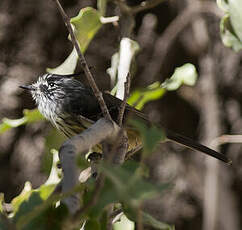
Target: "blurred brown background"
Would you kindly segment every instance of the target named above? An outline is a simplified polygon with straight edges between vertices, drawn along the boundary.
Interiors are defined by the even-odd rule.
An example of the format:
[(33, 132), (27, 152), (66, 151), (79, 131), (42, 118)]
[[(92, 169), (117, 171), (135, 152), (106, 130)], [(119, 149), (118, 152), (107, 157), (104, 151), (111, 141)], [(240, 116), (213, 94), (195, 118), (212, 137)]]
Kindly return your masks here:
[[(141, 12), (135, 16), (136, 23), (132, 37), (139, 42), (141, 49), (136, 59), (136, 73), (132, 82), (132, 88), (144, 87), (155, 81), (161, 81), (170, 76), (176, 67), (188, 62), (192, 63), (196, 66), (199, 73), (199, 79), (195, 87), (184, 86), (175, 92), (169, 92), (160, 100), (151, 102), (146, 105), (144, 110), (153, 121), (166, 123), (169, 128), (219, 149), (233, 160), (233, 165), (229, 166), (212, 159), (205, 159), (204, 155), (196, 153), (175, 144), (164, 144), (153, 155), (148, 163), (151, 167), (151, 179), (154, 183), (172, 180), (174, 184), (174, 190), (162, 199), (149, 202), (147, 209), (156, 217), (161, 220), (175, 225), (176, 229), (239, 230), (242, 222), (242, 171), (240, 166), (242, 162), (242, 144), (226, 144), (219, 147), (214, 144), (214, 139), (223, 134), (240, 134), (242, 125), (241, 115), (242, 95), (242, 53), (236, 53), (222, 45), (219, 33), (219, 23), (222, 13), (213, 1), (173, 1), (164, 2), (152, 9)], [(56, 67), (65, 59), (72, 49), (71, 44), (67, 39), (67, 31), (52, 1), (12, 0), (1, 0), (0, 5), (0, 118), (21, 118), (23, 108), (31, 109), (35, 107), (30, 95), (18, 88), (19, 85), (34, 81), (40, 73), (44, 73), (47, 67)], [(9, 201), (20, 192), (25, 181), (30, 181), (36, 187), (43, 183), (46, 177), (41, 168), (42, 160), (45, 150), (45, 138), (51, 130), (50, 124), (46, 122), (40, 122), (11, 130), (0, 136), (0, 192), (4, 192), (6, 201)], [(119, 49), (120, 31), (118, 27), (109, 24), (102, 27), (91, 43), (86, 53), (86, 57), (89, 65), (94, 66), (94, 71), (98, 85), (103, 89), (109, 89), (109, 78), (105, 71), (110, 65), (111, 56)], [(96, 1), (86, 0), (64, 0), (62, 4), (69, 16), (75, 16), (81, 7), (90, 6), (96, 7)], [(114, 3), (110, 3), (107, 11), (108, 17), (120, 13)], [(136, 0), (129, 0), (129, 5), (137, 5), (142, 1)]]

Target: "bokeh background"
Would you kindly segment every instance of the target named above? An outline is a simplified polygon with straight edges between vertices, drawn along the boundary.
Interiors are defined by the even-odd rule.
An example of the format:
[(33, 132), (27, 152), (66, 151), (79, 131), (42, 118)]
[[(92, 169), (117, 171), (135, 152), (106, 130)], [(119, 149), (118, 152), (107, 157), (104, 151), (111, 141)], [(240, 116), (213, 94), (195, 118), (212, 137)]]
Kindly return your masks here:
[[(162, 198), (151, 201), (147, 204), (147, 210), (160, 220), (176, 225), (176, 229), (239, 230), (242, 223), (242, 142), (241, 136), (230, 136), (230, 141), (237, 143), (218, 145), (216, 138), (224, 134), (237, 135), (241, 134), (242, 121), (241, 117), (242, 95), (242, 52), (236, 53), (222, 44), (219, 31), (219, 23), (223, 14), (213, 1), (195, 1), (184, 0), (180, 1), (170, 0), (163, 3), (151, 9), (138, 13), (135, 18), (136, 23), (132, 36), (139, 44), (141, 49), (135, 60), (135, 69), (132, 81), (132, 89), (143, 88), (155, 81), (163, 81), (174, 72), (174, 68), (188, 62), (196, 66), (198, 73), (198, 82), (194, 87), (182, 86), (179, 90), (166, 93), (162, 99), (150, 102), (145, 105), (144, 112), (148, 114), (153, 121), (164, 124), (171, 129), (218, 149), (232, 159), (233, 164), (229, 166), (178, 145), (168, 143), (159, 147), (147, 163), (151, 168), (151, 179), (154, 183), (173, 180), (174, 189)], [(22, 90), (17, 86), (35, 81), (38, 75), (45, 73), (47, 67), (55, 67), (63, 62), (72, 49), (71, 43), (67, 39), (68, 34), (65, 26), (55, 6), (52, 1), (12, 0), (1, 0), (0, 5), (0, 119), (5, 117), (14, 119), (22, 117), (23, 108), (31, 109), (35, 107), (30, 95)], [(38, 122), (10, 130), (0, 136), (0, 192), (5, 193), (5, 198), (8, 202), (22, 190), (25, 181), (30, 181), (33, 187), (37, 187), (44, 182), (47, 176), (43, 169), (43, 159), (46, 154), (46, 138), (52, 131), (51, 125), (47, 122)], [(105, 72), (110, 65), (112, 55), (118, 51), (121, 35), (118, 25), (107, 24), (101, 28), (89, 46), (86, 52), (86, 57), (89, 64), (93, 69), (98, 85), (104, 90), (110, 90), (109, 75)], [(79, 9), (86, 6), (92, 6), (96, 9), (96, 1), (86, 0), (63, 0), (62, 3), (68, 15), (72, 17), (78, 14)], [(110, 3), (106, 14), (112, 16), (120, 13), (114, 3)], [(129, 0), (127, 4), (134, 5), (140, 4), (139, 0)], [(202, 7), (197, 3), (203, 3)]]

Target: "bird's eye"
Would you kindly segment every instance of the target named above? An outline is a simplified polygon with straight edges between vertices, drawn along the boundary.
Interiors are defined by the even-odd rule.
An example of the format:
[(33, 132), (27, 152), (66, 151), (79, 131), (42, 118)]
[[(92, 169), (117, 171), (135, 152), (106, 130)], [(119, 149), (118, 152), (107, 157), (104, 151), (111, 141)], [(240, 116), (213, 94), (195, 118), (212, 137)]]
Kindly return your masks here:
[(53, 83), (49, 83), (50, 88), (51, 87), (54, 87), (55, 84)]

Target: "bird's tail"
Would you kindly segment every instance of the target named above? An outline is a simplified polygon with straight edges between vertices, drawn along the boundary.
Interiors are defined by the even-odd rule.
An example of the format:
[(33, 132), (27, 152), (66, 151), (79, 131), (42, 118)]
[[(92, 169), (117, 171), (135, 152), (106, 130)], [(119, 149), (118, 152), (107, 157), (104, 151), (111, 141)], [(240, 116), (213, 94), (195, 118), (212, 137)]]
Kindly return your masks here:
[(232, 163), (230, 159), (229, 159), (223, 154), (209, 148), (203, 145), (198, 143), (191, 139), (176, 133), (166, 130), (166, 135), (168, 139), (176, 142), (189, 148), (202, 152), (206, 154), (222, 161), (226, 163), (230, 164)]

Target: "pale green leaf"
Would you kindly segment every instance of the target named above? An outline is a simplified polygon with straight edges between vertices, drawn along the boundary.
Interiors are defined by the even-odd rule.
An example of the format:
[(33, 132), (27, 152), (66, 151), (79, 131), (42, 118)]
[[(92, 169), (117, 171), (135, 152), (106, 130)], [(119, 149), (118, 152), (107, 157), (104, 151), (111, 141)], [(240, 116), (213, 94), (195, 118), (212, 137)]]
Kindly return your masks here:
[(111, 60), (111, 66), (107, 69), (107, 73), (108, 73), (110, 77), (111, 83), (112, 89), (113, 87), (112, 91), (115, 89), (115, 92), (113, 92), (112, 93), (113, 96), (116, 91), (116, 87), (114, 87), (116, 80), (118, 70), (119, 60), (119, 53), (117, 52), (113, 54)]
[(220, 32), (222, 40), (225, 46), (230, 47), (235, 51), (237, 52), (238, 51), (241, 49), (242, 49), (242, 43), (234, 33), (233, 29), (231, 25), (229, 14), (227, 14), (221, 19), (220, 26)]
[[(145, 200), (153, 198), (158, 195), (162, 193), (166, 189), (171, 186), (167, 184), (155, 185), (144, 179), (143, 175), (133, 162), (125, 162), (122, 166), (114, 167), (110, 165), (106, 164), (100, 165), (102, 171), (106, 177), (113, 185), (110, 190), (115, 190), (111, 192), (116, 196), (118, 196), (119, 200), (123, 202), (132, 208), (136, 208)], [(129, 178), (129, 180), (126, 179)]]
[(79, 43), (81, 51), (83, 54), (85, 52), (90, 42), (99, 29), (101, 28), (102, 24), (100, 20), (100, 13), (96, 10), (90, 7), (86, 7), (86, 8), (81, 9), (79, 13), (76, 17), (71, 18), (71, 22), (74, 27), (74, 31), (77, 39)]
[(30, 123), (38, 121), (43, 120), (45, 119), (41, 113), (40, 113), (38, 109), (36, 109), (30, 110), (27, 109), (23, 110), (24, 117), (28, 120), (25, 122)]
[(134, 230), (135, 228), (135, 223), (130, 220), (124, 215), (122, 215), (119, 222), (117, 222), (114, 224), (113, 225), (113, 229), (116, 230)]
[(53, 149), (59, 149), (66, 139), (66, 137), (60, 132), (55, 128), (52, 128), (49, 132), (45, 139), (45, 146), (44, 155), (42, 161), (42, 170), (48, 174), (50, 173), (51, 169), (53, 166), (53, 154), (51, 154), (51, 151), (53, 151)]
[(23, 202), (29, 198), (32, 192), (32, 186), (30, 182), (25, 182), (24, 188), (23, 189), (19, 195), (14, 198), (13, 199), (11, 202), (13, 208), (13, 212), (16, 213), (18, 211), (19, 207), (22, 203)]
[(147, 102), (159, 99), (163, 96), (166, 90), (165, 89), (160, 87), (160, 82), (156, 82), (143, 89), (134, 90), (128, 99), (128, 103), (135, 106), (137, 109), (141, 110), (143, 107)]
[(197, 77), (197, 72), (195, 66), (189, 63), (187, 63), (182, 66), (175, 69), (175, 71), (172, 76), (163, 83), (162, 82), (162, 87), (168, 90), (176, 90), (183, 84), (187, 85), (192, 86), (196, 83)]
[(229, 4), (229, 10), (230, 14), (231, 24), (233, 28), (235, 33), (238, 37), (241, 43), (242, 43), (242, 1), (240, 0), (228, 0)]
[(44, 118), (37, 109), (33, 109), (35, 110), (25, 110), (23, 111), (24, 117), (23, 117), (19, 119), (12, 119), (4, 118), (3, 117), (2, 122), (0, 125), (0, 134), (3, 133), (12, 128), (14, 128), (18, 127), (27, 123), (30, 123), (38, 121), (45, 119)]
[(242, 9), (242, 1), (240, 0), (217, 0), (217, 3), (220, 8), (223, 9), (226, 14), (225, 15), (221, 20), (220, 23), (220, 32), (222, 40), (225, 46), (230, 47), (237, 52), (238, 51), (242, 48), (242, 13), (241, 15)]
[[(102, 25), (102, 24), (100, 20), (101, 14), (96, 10), (90, 7), (86, 7), (86, 8), (81, 9), (78, 15), (72, 18), (71, 19), (71, 23), (72, 23), (75, 35), (79, 43), (80, 49), (83, 54), (86, 50), (89, 44)], [(49, 69), (51, 68), (47, 68), (47, 71), (52, 73), (61, 74), (72, 74), (75, 70), (77, 64), (78, 58), (78, 56), (74, 48), (71, 53), (61, 65), (55, 68)]]
[(57, 166), (57, 165), (59, 162), (58, 151), (54, 149), (52, 149), (51, 152), (52, 156), (53, 154), (52, 161), (52, 166), (50, 171), (49, 176), (44, 185), (49, 185), (58, 184), (60, 181), (60, 176), (59, 178), (60, 170)]
[(217, 4), (223, 11), (227, 12), (229, 9), (228, 3), (227, 0), (217, 0)]
[(2, 193), (0, 193), (0, 213), (2, 213), (3, 209), (4, 198), (4, 194)]
[(155, 126), (148, 127), (145, 123), (139, 120), (130, 120), (131, 124), (135, 126), (139, 131), (141, 135), (142, 139), (143, 147), (144, 145), (143, 150), (144, 156), (146, 156), (151, 152), (153, 151), (157, 144), (164, 140), (166, 138), (165, 135), (164, 131), (159, 128)]
[(26, 118), (23, 117), (23, 118), (11, 120), (12, 119), (4, 118), (2, 119), (2, 123), (0, 125), (0, 134), (5, 132), (10, 129), (13, 128), (17, 127), (26, 123)]

